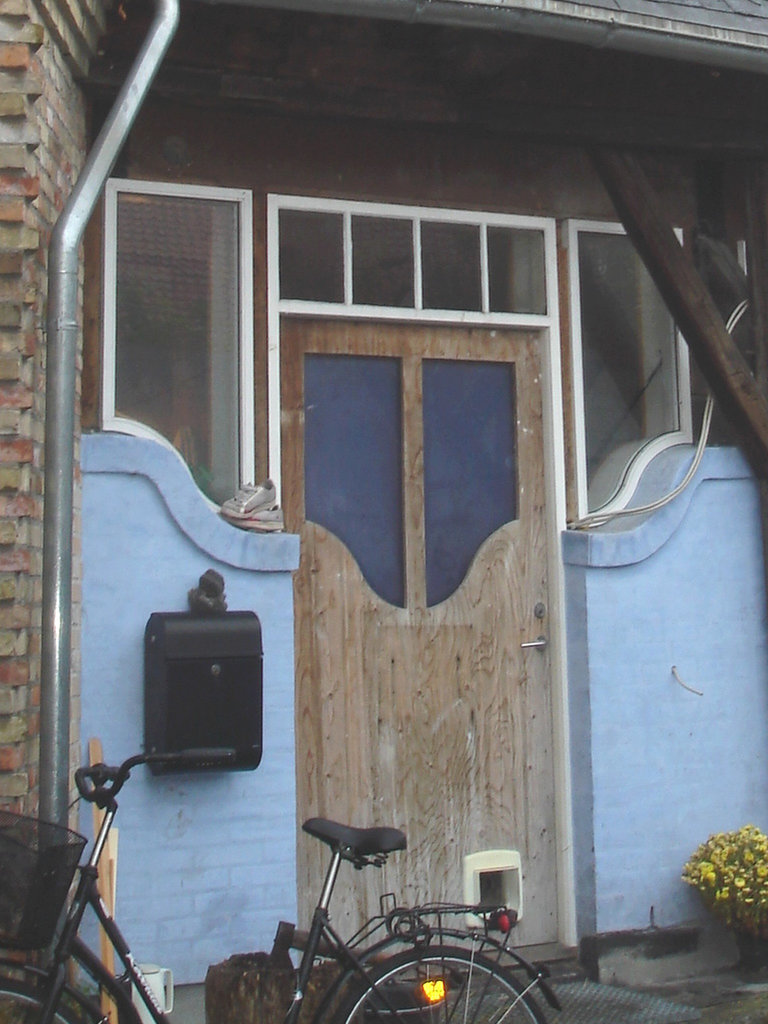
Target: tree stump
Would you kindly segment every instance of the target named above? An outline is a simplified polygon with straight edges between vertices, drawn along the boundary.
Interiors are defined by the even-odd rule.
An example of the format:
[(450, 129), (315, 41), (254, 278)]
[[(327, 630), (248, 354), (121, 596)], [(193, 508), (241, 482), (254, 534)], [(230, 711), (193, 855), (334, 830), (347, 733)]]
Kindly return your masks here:
[[(221, 963), (209, 967), (205, 983), (205, 1024), (278, 1024), (283, 1020), (294, 994), (294, 973), (291, 967), (279, 965), (266, 953), (236, 954)], [(340, 971), (335, 962), (328, 962), (315, 965), (306, 991), (298, 1024), (306, 1024), (311, 1020), (329, 986)]]

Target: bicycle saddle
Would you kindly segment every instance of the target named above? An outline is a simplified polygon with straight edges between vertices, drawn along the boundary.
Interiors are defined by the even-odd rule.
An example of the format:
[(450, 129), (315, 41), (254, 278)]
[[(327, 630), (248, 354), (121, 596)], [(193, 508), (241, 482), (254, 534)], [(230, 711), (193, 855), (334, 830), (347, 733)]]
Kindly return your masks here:
[(344, 859), (349, 860), (358, 867), (368, 863), (376, 863), (376, 858), (383, 857), (392, 852), (405, 849), (407, 844), (405, 833), (397, 829), (388, 827), (357, 828), (345, 825), (323, 818), (311, 818), (302, 825), (304, 831), (327, 844)]

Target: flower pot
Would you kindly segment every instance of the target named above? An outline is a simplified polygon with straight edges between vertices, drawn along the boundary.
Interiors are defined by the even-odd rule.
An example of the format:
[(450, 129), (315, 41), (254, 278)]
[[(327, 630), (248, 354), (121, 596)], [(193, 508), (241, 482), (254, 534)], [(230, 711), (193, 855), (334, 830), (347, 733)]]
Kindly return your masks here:
[(736, 932), (735, 937), (739, 954), (739, 967), (748, 971), (768, 970), (768, 938), (760, 937), (744, 933)]

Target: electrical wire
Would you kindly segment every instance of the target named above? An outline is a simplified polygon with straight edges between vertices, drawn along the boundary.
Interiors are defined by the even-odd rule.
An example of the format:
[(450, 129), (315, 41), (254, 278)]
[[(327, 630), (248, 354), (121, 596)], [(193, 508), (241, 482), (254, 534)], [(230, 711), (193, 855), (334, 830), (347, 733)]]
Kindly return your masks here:
[[(645, 514), (658, 510), (671, 502), (687, 488), (698, 470), (707, 444), (714, 405), (713, 396), (709, 393), (706, 400), (699, 437), (693, 459), (683, 479), (672, 491), (657, 500), (641, 506), (616, 510), (604, 513), (596, 512), (568, 524), (568, 529), (585, 530), (604, 525), (618, 518)], [(733, 310), (726, 324), (727, 332), (732, 333), (748, 308), (748, 302), (744, 299)]]

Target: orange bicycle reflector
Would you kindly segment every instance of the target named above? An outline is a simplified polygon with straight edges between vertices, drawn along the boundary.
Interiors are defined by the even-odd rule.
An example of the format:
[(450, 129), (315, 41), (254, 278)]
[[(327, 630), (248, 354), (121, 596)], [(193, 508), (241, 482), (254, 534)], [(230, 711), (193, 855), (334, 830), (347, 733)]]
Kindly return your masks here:
[(445, 999), (447, 987), (443, 978), (434, 978), (425, 980), (421, 982), (421, 990), (425, 999), (428, 1004), (437, 1004)]

